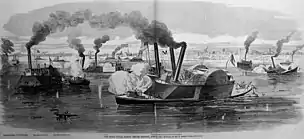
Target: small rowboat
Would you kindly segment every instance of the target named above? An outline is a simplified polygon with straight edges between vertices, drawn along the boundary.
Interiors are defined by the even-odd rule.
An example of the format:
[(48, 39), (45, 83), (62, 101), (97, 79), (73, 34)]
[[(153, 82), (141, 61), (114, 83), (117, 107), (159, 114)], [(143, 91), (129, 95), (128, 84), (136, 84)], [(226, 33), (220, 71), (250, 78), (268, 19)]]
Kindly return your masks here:
[[(172, 99), (167, 99), (149, 98), (139, 98), (129, 97), (126, 95), (122, 95), (118, 96), (119, 95), (115, 96), (116, 102), (117, 104), (122, 105), (140, 104), (147, 104), (164, 103), (170, 103), (177, 102), (181, 103), (186, 102), (198, 102), (205, 101), (205, 99), (196, 99), (190, 98)], [(233, 98), (243, 96), (254, 90), (253, 86), (249, 86), (249, 87), (242, 89), (235, 89), (232, 94), (233, 95), (228, 98)]]

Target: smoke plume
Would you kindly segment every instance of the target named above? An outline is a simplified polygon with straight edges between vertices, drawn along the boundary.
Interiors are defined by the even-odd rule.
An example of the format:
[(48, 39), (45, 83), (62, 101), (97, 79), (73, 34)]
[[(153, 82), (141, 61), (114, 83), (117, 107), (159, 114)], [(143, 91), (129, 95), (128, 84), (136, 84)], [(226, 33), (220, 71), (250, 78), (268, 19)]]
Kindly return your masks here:
[(250, 34), (252, 35), (249, 35), (246, 39), (244, 43), (245, 49), (246, 50), (245, 53), (245, 59), (246, 61), (246, 57), (249, 50), (249, 48), (252, 42), (256, 40), (254, 39), (256, 39), (259, 32), (257, 31), (255, 31)]
[(97, 54), (101, 51), (99, 50), (102, 46), (102, 44), (103, 44), (110, 40), (110, 37), (108, 35), (104, 35), (104, 36), (101, 37), (103, 38), (96, 38), (94, 41), (95, 46), (93, 48), (96, 50), (95, 55), (95, 66), (97, 66)]
[(304, 44), (302, 45), (297, 46), (295, 50), (292, 51), (292, 56), (298, 51), (304, 48)]
[(26, 46), (29, 50), (33, 45), (37, 45), (41, 42), (45, 40), (47, 36), (53, 33), (60, 32), (64, 31), (66, 28), (71, 27), (75, 27), (80, 24), (84, 23), (85, 20), (90, 20), (92, 14), (90, 10), (81, 10), (71, 14), (69, 12), (61, 11), (57, 11), (53, 13), (50, 14), (48, 19), (46, 21), (40, 22), (35, 22), (33, 25), (32, 29), (33, 35), (30, 40), (26, 45)]
[(116, 53), (123, 48), (128, 47), (128, 44), (121, 44), (120, 46), (116, 47), (112, 53), (112, 57), (114, 58)]
[(6, 55), (7, 55), (15, 51), (13, 47), (14, 47), (13, 41), (12, 43), (10, 40), (3, 38), (1, 38), (2, 43), (1, 46), (1, 52)]
[(149, 24), (149, 23), (148, 19), (141, 14), (141, 12), (137, 11), (133, 11), (125, 15), (124, 13), (124, 15), (119, 12), (112, 12), (104, 14), (98, 15), (94, 15), (89, 22), (90, 26), (93, 28), (109, 28), (113, 29), (119, 26), (128, 26), (134, 31), (136, 39), (140, 40), (143, 42), (147, 42), (150, 44), (158, 43), (160, 46), (164, 47), (166, 46), (175, 48), (179, 48), (183, 43), (179, 43), (175, 42), (170, 31), (164, 23), (154, 20)]
[(51, 13), (46, 21), (34, 23), (32, 30), (33, 34), (30, 41), (26, 45), (27, 48), (31, 48), (34, 45), (36, 45), (45, 40), (47, 36), (53, 33), (60, 31), (60, 32), (64, 31), (67, 27), (76, 27), (80, 24), (85, 23), (83, 22), (88, 21), (89, 25), (93, 28), (101, 29), (102, 28), (108, 28), (113, 29), (119, 26), (129, 26), (134, 32), (137, 39), (143, 42), (147, 42), (150, 44), (158, 43), (162, 47), (168, 46), (169, 47), (178, 48), (185, 43), (179, 43), (175, 42), (170, 31), (164, 23), (154, 20), (150, 24), (147, 18), (142, 15), (140, 11), (133, 11), (127, 14), (122, 14), (119, 12), (111, 12), (98, 15), (93, 15), (90, 10), (81, 10), (71, 14), (68, 12), (62, 11), (58, 11)]
[(279, 56), (280, 52), (281, 54), (282, 48), (284, 43), (288, 43), (289, 42), (291, 37), (295, 32), (290, 32), (292, 33), (288, 33), (290, 34), (286, 36), (286, 37), (279, 40), (278, 40), (276, 44), (277, 46), (276, 52), (274, 56), (272, 57), (276, 57)]
[(94, 41), (95, 46), (93, 47), (96, 51), (96, 54), (100, 52), (100, 50), (98, 50), (102, 47), (102, 43), (103, 44), (110, 40), (110, 37), (108, 35), (104, 35), (104, 36), (101, 37), (103, 38), (96, 38)]
[(71, 39), (69, 43), (69, 47), (77, 51), (78, 52), (80, 57), (82, 57), (85, 55), (83, 54), (85, 51), (85, 47), (84, 49), (82, 42), (81, 44), (81, 40), (77, 38), (72, 38), (74, 39)]

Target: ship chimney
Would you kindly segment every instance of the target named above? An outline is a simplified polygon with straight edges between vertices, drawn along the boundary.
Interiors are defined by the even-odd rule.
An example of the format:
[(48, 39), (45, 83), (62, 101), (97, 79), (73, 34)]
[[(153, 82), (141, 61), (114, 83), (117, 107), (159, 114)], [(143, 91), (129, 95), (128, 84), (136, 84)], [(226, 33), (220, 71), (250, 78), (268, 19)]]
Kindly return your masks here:
[(85, 55), (83, 53), (79, 53), (79, 56), (82, 57), (82, 63), (81, 64), (83, 70), (85, 59)]
[(31, 54), (31, 49), (27, 47), (28, 57), (28, 67), (32, 75), (32, 67)]
[(174, 50), (173, 48), (169, 48), (171, 61), (172, 71), (172, 76), (174, 76), (175, 75), (176, 67), (175, 59)]
[(177, 68), (175, 74), (174, 75), (174, 79), (173, 79), (176, 83), (178, 80), (178, 79), (180, 72), (181, 68), (185, 53), (187, 45), (185, 42), (182, 42), (182, 44), (178, 60), (177, 64)]
[(158, 78), (159, 77), (160, 77), (161, 72), (160, 71), (160, 63), (159, 58), (158, 47), (157, 43), (154, 43), (154, 50), (155, 60), (157, 73), (156, 73)]
[(273, 57), (274, 58), (272, 55), (271, 57), (273, 68), (276, 68), (274, 61)]

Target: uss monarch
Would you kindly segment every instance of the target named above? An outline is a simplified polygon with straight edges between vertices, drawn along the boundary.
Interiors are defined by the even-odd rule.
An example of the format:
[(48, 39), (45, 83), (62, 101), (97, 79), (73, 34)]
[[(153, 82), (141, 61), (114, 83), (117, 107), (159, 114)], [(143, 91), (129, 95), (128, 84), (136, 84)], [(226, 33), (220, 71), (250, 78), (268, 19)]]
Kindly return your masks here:
[(158, 51), (158, 46), (156, 42), (154, 45), (154, 49), (156, 65), (156, 77), (153, 78), (153, 86), (144, 93), (149, 96), (149, 98), (135, 97), (130, 97), (126, 95), (122, 96), (115, 96), (117, 104), (142, 104), (149, 103), (172, 102), (195, 101), (229, 98), (231, 97), (235, 82), (232, 75), (226, 71), (219, 69), (210, 69), (205, 66), (201, 65), (196, 65), (186, 70), (183, 74), (186, 78), (182, 80), (178, 78), (181, 70), (181, 67), (185, 53), (186, 49), (186, 44), (187, 43), (183, 42), (177, 64), (177, 67), (175, 64), (175, 60), (173, 48), (169, 48), (171, 60), (172, 72), (166, 72), (160, 76), (160, 67)]

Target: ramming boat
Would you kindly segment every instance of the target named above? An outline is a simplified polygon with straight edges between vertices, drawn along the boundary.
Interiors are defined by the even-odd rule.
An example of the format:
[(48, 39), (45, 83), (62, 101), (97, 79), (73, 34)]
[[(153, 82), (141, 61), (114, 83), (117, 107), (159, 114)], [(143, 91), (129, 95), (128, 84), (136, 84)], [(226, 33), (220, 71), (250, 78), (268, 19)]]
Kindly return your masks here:
[[(176, 67), (175, 62), (174, 52), (173, 48), (169, 48), (170, 52), (172, 71), (171, 73), (165, 73), (161, 75), (160, 63), (159, 60), (158, 47), (157, 43), (154, 43), (154, 49), (156, 65), (156, 76), (153, 81), (154, 81), (153, 86), (147, 91), (143, 93), (148, 96), (148, 98), (140, 96), (136, 97), (132, 97), (127, 94), (123, 95), (115, 95), (116, 103), (120, 105), (139, 104), (167, 103), (170, 102), (194, 102), (207, 100), (222, 99), (233, 97), (232, 93), (234, 88), (235, 82), (232, 75), (226, 71), (219, 69), (209, 69), (205, 66), (196, 66), (184, 71), (184, 76), (188, 76), (190, 78), (183, 79), (179, 79), (179, 77), (187, 45), (185, 42), (182, 42), (180, 53)], [(244, 95), (251, 91), (252, 87), (248, 87), (244, 90), (238, 95)]]
[(62, 84), (62, 78), (61, 73), (57, 70), (59, 69), (55, 68), (51, 65), (50, 64), (47, 68), (46, 64), (44, 64), (44, 67), (40, 67), (40, 64), (37, 64), (37, 68), (32, 68), (31, 52), (30, 48), (27, 48), (28, 56), (28, 68), (25, 70), (23, 76), (22, 74), (19, 80), (18, 79), (17, 88), (19, 88), (25, 92), (33, 90), (40, 89), (45, 89), (52, 88), (56, 86), (61, 86)]
[(290, 66), (286, 69), (287, 68), (277, 67), (276, 66), (274, 62), (274, 56), (271, 56), (272, 65), (273, 67), (268, 69), (264, 68), (264, 69), (267, 73), (269, 75), (287, 75), (297, 73), (299, 68), (297, 67), (299, 66), (294, 67), (293, 69), (290, 65), (291, 64), (287, 65)]
[(32, 68), (26, 69), (23, 75), (22, 74), (17, 84), (17, 88), (21, 88), (24, 91), (34, 89), (45, 89), (50, 88), (54, 86), (60, 86), (62, 83), (62, 79), (61, 75), (58, 70), (50, 65), (49, 67), (37, 68)]

